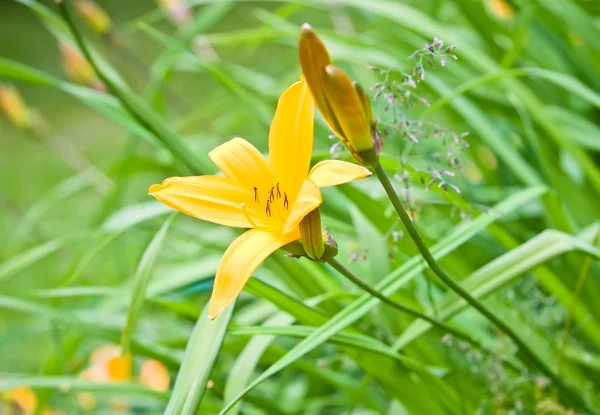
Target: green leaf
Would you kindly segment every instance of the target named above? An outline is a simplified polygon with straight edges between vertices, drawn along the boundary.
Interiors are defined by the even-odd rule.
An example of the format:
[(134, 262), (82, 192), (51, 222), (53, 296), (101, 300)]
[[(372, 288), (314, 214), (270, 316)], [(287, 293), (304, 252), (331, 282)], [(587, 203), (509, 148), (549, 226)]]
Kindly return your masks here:
[(206, 388), (207, 382), (218, 357), (235, 304), (230, 305), (212, 322), (208, 317), (208, 303), (197, 321), (188, 343), (183, 361), (180, 368), (168, 405), (165, 411), (165, 415), (196, 415)]
[(155, 263), (161, 249), (168, 230), (176, 217), (177, 213), (173, 213), (163, 224), (150, 243), (144, 252), (140, 261), (135, 275), (130, 304), (126, 324), (121, 340), (121, 351), (123, 355), (127, 354), (129, 351), (131, 339), (134, 333), (142, 312), (142, 308), (146, 295), (147, 288), (151, 278)]

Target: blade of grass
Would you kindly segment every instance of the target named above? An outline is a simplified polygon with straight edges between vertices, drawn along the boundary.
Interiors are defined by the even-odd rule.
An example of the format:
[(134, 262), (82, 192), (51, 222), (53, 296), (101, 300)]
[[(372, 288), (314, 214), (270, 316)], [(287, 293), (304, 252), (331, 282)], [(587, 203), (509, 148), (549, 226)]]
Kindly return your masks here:
[(177, 214), (173, 213), (168, 217), (154, 237), (144, 252), (138, 266), (134, 280), (130, 304), (125, 327), (121, 339), (121, 352), (124, 356), (129, 352), (131, 339), (134, 333), (142, 312), (142, 308), (146, 295), (147, 288), (151, 278), (154, 265), (167, 233)]
[(165, 415), (196, 415), (206, 388), (207, 382), (218, 357), (234, 307), (234, 303), (221, 313), (218, 318), (212, 321), (208, 318), (208, 304), (204, 309), (195, 326), (186, 348), (186, 352), (177, 377), (169, 402), (165, 411)]

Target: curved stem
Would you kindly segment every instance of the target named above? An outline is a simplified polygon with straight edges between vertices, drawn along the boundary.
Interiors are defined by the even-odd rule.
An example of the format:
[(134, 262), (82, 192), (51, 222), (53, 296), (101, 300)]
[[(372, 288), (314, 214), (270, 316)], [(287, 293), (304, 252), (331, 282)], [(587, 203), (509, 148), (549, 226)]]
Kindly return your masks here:
[(591, 413), (598, 414), (597, 410), (591, 408), (582, 396), (573, 388), (567, 385), (563, 381), (550, 367), (526, 342), (522, 340), (516, 332), (472, 295), (450, 276), (443, 269), (437, 262), (422, 239), (416, 228), (395, 191), (381, 164), (377, 163), (374, 170), (398, 215), (426, 262), (437, 277), (453, 291), (484, 316), (511, 339), (519, 349), (521, 356), (535, 366), (557, 386), (569, 400), (584, 408)]
[(326, 262), (350, 281), (361, 289), (382, 301), (384, 303), (398, 310), (424, 320), (439, 328), (452, 334), (466, 341), (471, 344), (481, 348), (481, 345), (469, 335), (447, 325), (442, 322), (419, 311), (395, 301), (375, 289), (334, 258), (333, 258)]

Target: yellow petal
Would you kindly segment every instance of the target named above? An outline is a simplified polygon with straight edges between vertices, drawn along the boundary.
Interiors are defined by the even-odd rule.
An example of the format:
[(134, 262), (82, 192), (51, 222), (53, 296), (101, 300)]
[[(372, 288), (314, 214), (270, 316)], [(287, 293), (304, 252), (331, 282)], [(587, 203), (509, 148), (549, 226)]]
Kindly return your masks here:
[(287, 192), (290, 198), (294, 199), (308, 173), (313, 145), (314, 127), (314, 103), (305, 81), (299, 81), (287, 89), (280, 97), (275, 115), (269, 133), (269, 162), (277, 180)]
[(370, 176), (371, 172), (367, 169), (357, 164), (336, 160), (326, 160), (318, 163), (312, 168), (309, 174), (309, 178), (318, 188), (333, 186)]
[(215, 283), (209, 305), (209, 318), (213, 319), (235, 300), (250, 277), (263, 260), (280, 247), (300, 237), (298, 233), (292, 233), (284, 238), (279, 235), (260, 230), (254, 229), (246, 232), (237, 238), (227, 249), (221, 261), (216, 274)]
[(269, 165), (261, 153), (251, 144), (247, 141), (241, 138), (234, 138), (217, 147), (208, 154), (211, 159), (227, 177), (245, 185), (250, 189), (254, 187), (263, 188), (270, 188), (273, 184), (272, 174)]
[(184, 213), (197, 218), (226, 226), (246, 228), (251, 228), (252, 224), (248, 220), (241, 207), (241, 203), (248, 203), (254, 197), (252, 191), (229, 178), (217, 176), (197, 176), (193, 177), (175, 177), (167, 179), (161, 185), (157, 184), (150, 187), (149, 194), (167, 205)]
[(140, 383), (156, 391), (165, 391), (169, 389), (170, 379), (169, 373), (165, 365), (159, 361), (151, 359), (146, 359), (142, 364), (140, 372)]
[(303, 183), (297, 198), (293, 204), (283, 230), (284, 234), (291, 232), (296, 229), (300, 222), (306, 215), (319, 206), (322, 202), (322, 197), (319, 188), (310, 180), (305, 180)]

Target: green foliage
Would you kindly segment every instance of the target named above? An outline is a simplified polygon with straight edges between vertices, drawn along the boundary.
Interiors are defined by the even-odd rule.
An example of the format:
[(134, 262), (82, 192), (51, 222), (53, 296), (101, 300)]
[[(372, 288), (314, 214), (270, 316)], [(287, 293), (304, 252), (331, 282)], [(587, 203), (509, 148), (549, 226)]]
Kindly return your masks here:
[[(124, 413), (214, 414), (559, 414), (600, 412), (600, 308), (600, 224), (600, 30), (597, 7), (589, 1), (338, 0), (331, 2), (296, 1), (190, 0), (190, 19), (183, 25), (159, 5), (139, 0), (99, 2), (113, 19), (113, 32), (102, 38), (85, 28), (83, 43), (74, 36), (53, 2), (21, 0), (0, 3), (0, 81), (14, 85), (38, 113), (44, 128), (19, 132), (0, 119), (0, 223), (4, 235), (0, 253), (0, 413), (2, 393), (21, 386), (34, 389), (41, 406), (79, 414), (78, 393), (92, 392), (98, 403), (90, 413), (110, 413), (115, 397), (128, 403)], [(221, 255), (238, 232), (183, 216), (166, 216), (172, 210), (147, 196), (148, 187), (170, 176), (216, 172), (206, 153), (231, 137), (243, 136), (265, 152), (270, 122), (279, 94), (300, 76), (296, 46), (301, 24), (308, 21), (323, 38), (335, 62), (368, 90), (384, 141), (381, 162), (433, 256), (464, 289), (514, 330), (563, 384), (575, 385), (582, 402), (571, 401), (532, 364), (507, 336), (435, 278), (396, 215), (379, 182), (374, 177), (323, 192), (322, 221), (339, 244), (338, 260), (383, 294), (469, 335), (469, 344), (426, 322), (399, 312), (352, 285), (329, 266), (274, 254), (258, 268), (237, 302), (212, 322), (206, 317), (208, 300)], [(164, 363), (172, 379), (169, 391), (155, 391), (132, 378), (122, 384), (93, 382), (82, 377), (93, 349), (119, 342), (134, 355), (134, 374), (145, 357)], [(75, 83), (61, 72), (57, 41), (84, 47), (101, 70), (104, 91)], [(314, 162), (334, 156), (352, 162), (352, 157), (332, 140), (321, 116), (316, 116)], [(71, 11), (79, 28), (84, 22)]]

